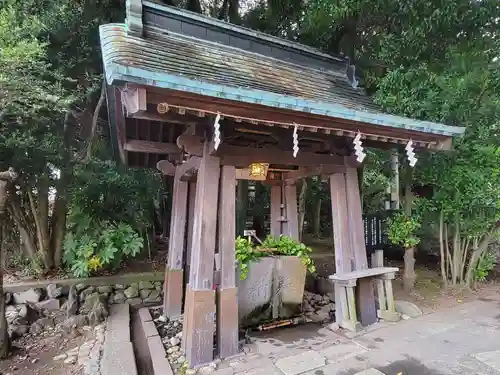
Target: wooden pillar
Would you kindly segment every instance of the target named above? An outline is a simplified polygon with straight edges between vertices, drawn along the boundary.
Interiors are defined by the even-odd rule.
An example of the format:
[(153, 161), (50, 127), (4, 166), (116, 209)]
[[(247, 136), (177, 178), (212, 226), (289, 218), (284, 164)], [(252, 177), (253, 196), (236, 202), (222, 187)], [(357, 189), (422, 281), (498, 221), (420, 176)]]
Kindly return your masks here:
[(183, 287), (183, 257), (185, 249), (185, 235), (187, 208), (188, 182), (182, 181), (176, 170), (174, 180), (172, 210), (169, 243), (169, 248), (164, 289), (164, 314), (168, 317), (173, 318), (181, 316), (182, 309)]
[[(344, 174), (334, 174), (330, 176), (330, 185), (332, 212), (333, 232), (335, 256), (335, 272), (340, 274), (353, 271), (354, 262), (350, 240), (348, 215), (346, 186)], [(336, 303), (336, 321), (341, 322), (345, 316), (348, 316), (348, 311), (342, 311), (348, 304)], [(344, 297), (341, 293), (341, 288), (335, 286), (335, 297), (336, 301), (342, 301)]]
[(236, 281), (235, 241), (236, 233), (235, 213), (236, 169), (232, 166), (223, 166), (221, 170), (218, 231), (219, 251), (221, 258), (221, 281), (218, 296), (218, 340), (219, 356), (223, 359), (238, 353), (238, 305)]
[(196, 182), (189, 182), (188, 189), (188, 216), (187, 225), (186, 246), (186, 250), (185, 265), (184, 269), (187, 274), (186, 277), (186, 285), (189, 281), (189, 272), (191, 263), (192, 249), (192, 240), (194, 220), (195, 210), (196, 186)]
[[(354, 270), (368, 269), (368, 264), (364, 233), (364, 228), (362, 216), (361, 199), (359, 190), (358, 177), (356, 168), (348, 167), (346, 169), (345, 179), (347, 198), (348, 225), (351, 245), (354, 257)], [(373, 324), (377, 321), (377, 315), (375, 303), (374, 287), (372, 278), (361, 278), (358, 284), (357, 305), (359, 308), (359, 316), (362, 326)]]
[(204, 148), (197, 177), (196, 193), (192, 245), (191, 262), (189, 284), (187, 288), (185, 304), (183, 347), (190, 367), (196, 366), (211, 362), (213, 358), (213, 350), (215, 327), (215, 317), (216, 311), (214, 286), (213, 282), (214, 274), (214, 259), (216, 240), (217, 212), (220, 168), (219, 163), (219, 158), (209, 155), (209, 144), (207, 143)]
[(277, 237), (282, 234), (282, 215), (281, 211), (282, 201), (282, 189), (281, 185), (271, 185), (270, 202), (270, 234)]
[(284, 232), (285, 235), (295, 240), (299, 241), (299, 232), (298, 217), (297, 194), (297, 190), (296, 185), (285, 185), (284, 190), (285, 194), (285, 198), (286, 218), (287, 219), (286, 226), (286, 232)]

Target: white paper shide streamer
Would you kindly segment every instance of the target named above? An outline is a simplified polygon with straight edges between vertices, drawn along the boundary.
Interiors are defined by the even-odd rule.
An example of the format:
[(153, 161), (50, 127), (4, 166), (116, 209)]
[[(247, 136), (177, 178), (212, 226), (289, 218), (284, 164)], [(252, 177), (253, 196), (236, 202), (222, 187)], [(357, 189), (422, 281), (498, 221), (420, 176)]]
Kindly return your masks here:
[(220, 124), (219, 122), (221, 117), (219, 113), (218, 113), (215, 119), (214, 126), (214, 149), (217, 150), (221, 142), (220, 133)]
[(353, 141), (356, 158), (356, 159), (358, 163), (362, 163), (366, 156), (366, 153), (364, 153), (364, 149), (362, 145), (361, 137), (361, 133), (359, 131)]
[(296, 125), (294, 126), (293, 135), (293, 156), (296, 157), (298, 153), (299, 149), (298, 143), (298, 135), (297, 130), (298, 132), (298, 126)]
[(418, 159), (416, 157), (414, 151), (412, 139), (411, 141), (410, 139), (405, 148), (407, 156), (409, 163), (410, 166), (413, 167), (415, 166)]

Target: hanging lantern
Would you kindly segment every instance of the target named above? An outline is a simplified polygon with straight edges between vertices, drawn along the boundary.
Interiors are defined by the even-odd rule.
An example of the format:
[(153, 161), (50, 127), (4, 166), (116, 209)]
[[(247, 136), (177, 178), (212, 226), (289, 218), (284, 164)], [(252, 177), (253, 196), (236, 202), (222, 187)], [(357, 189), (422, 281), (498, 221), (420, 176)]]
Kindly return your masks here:
[(267, 175), (269, 164), (265, 163), (252, 163), (249, 168), (250, 170), (250, 176), (255, 177), (262, 177)]

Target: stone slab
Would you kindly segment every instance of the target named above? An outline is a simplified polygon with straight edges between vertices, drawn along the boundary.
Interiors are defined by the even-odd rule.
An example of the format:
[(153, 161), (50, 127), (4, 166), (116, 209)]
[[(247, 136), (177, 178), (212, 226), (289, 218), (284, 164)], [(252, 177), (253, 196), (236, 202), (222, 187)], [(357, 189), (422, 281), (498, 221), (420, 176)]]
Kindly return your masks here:
[(492, 368), (497, 371), (500, 371), (500, 350), (496, 350), (498, 351), (493, 351), (474, 354), (470, 355), (474, 358)]
[(283, 374), (277, 367), (273, 366), (265, 366), (267, 367), (262, 367), (256, 368), (246, 371), (243, 373), (236, 373), (236, 375), (283, 375)]
[(283, 358), (277, 361), (275, 365), (280, 370), (286, 375), (297, 375), (307, 371), (310, 371), (323, 366), (327, 363), (326, 362), (325, 357), (321, 356), (321, 355), (314, 351), (308, 351), (303, 353), (293, 356)]
[(114, 342), (106, 342), (104, 346), (104, 351), (101, 366), (101, 375), (138, 375), (135, 361), (135, 357), (131, 341), (118, 343)]
[(157, 329), (153, 321), (147, 321), (145, 322), (141, 321), (142, 327), (146, 338), (154, 337), (155, 336), (159, 336), (159, 334)]
[(141, 322), (143, 322), (152, 321), (153, 319), (150, 313), (149, 308), (142, 308), (138, 310), (138, 312)]
[(357, 373), (354, 375), (385, 375), (385, 374), (374, 368), (371, 368)]
[(235, 371), (234, 370), (232, 367), (225, 367), (227, 368), (222, 368), (215, 371), (212, 375), (233, 375)]
[(165, 350), (159, 336), (147, 337), (147, 344), (148, 346), (153, 368), (153, 375), (173, 375), (173, 372), (166, 356)]
[(130, 342), (130, 311), (129, 305), (125, 304), (119, 304), (110, 306), (106, 329), (105, 338), (106, 342)]
[(354, 343), (340, 343), (342, 344), (337, 344), (323, 349), (318, 352), (321, 356), (325, 356), (329, 363), (336, 363), (346, 359), (363, 353), (367, 351), (366, 349)]

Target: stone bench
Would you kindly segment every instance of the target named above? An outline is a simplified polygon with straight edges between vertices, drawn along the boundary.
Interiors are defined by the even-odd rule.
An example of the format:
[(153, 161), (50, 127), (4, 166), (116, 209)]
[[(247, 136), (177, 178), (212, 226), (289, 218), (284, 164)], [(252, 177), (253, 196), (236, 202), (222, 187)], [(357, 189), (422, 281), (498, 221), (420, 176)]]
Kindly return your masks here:
[(357, 317), (355, 290), (358, 279), (367, 278), (373, 278), (376, 282), (379, 307), (377, 311), (378, 317), (387, 321), (396, 321), (400, 320), (400, 314), (396, 313), (392, 286), (392, 282), (398, 269), (394, 267), (376, 267), (367, 269), (332, 275), (328, 278), (334, 283), (337, 308), (340, 308), (340, 314), (337, 314), (337, 322), (340, 327), (356, 332), (361, 329), (361, 325)]

